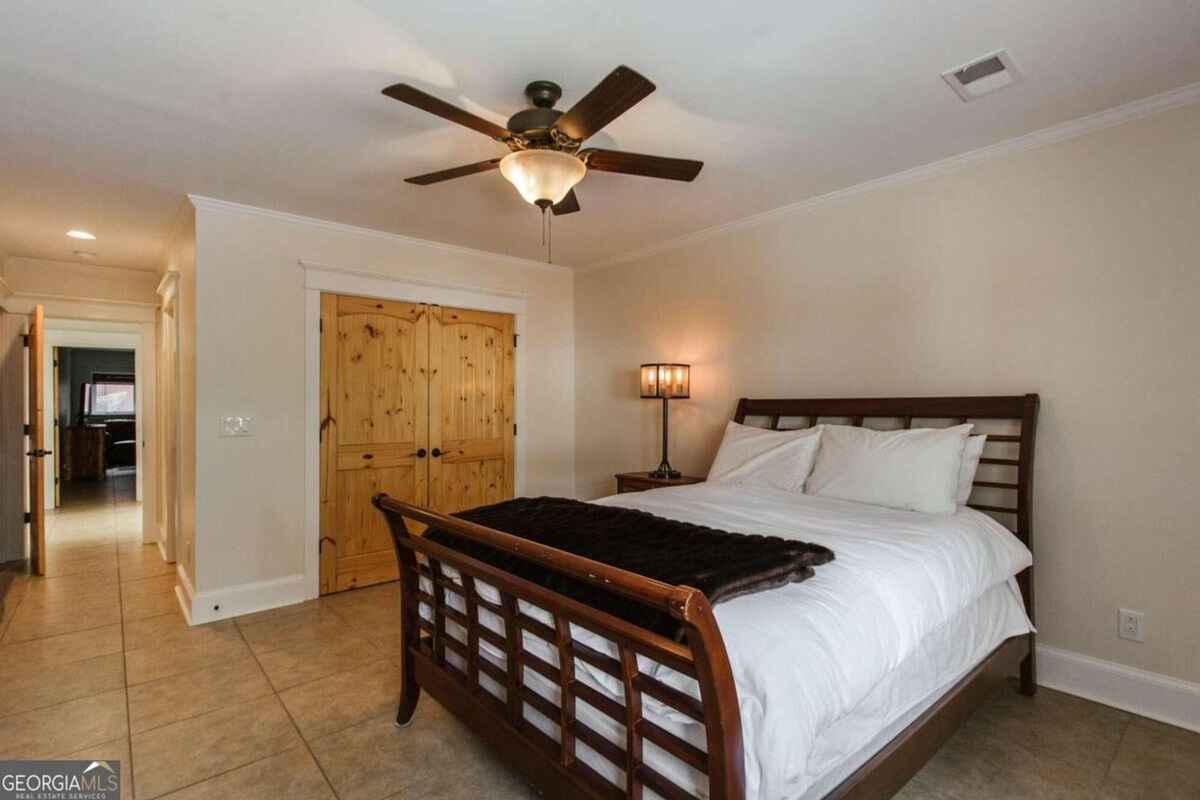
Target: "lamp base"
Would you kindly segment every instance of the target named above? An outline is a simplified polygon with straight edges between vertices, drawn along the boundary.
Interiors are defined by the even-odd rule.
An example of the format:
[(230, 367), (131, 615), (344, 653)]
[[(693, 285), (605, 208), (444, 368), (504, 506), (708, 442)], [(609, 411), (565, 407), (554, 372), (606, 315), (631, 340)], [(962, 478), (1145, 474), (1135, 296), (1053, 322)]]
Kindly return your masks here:
[(649, 473), (649, 477), (660, 479), (677, 479), (682, 477), (682, 473), (670, 467), (669, 463), (663, 462), (657, 469)]

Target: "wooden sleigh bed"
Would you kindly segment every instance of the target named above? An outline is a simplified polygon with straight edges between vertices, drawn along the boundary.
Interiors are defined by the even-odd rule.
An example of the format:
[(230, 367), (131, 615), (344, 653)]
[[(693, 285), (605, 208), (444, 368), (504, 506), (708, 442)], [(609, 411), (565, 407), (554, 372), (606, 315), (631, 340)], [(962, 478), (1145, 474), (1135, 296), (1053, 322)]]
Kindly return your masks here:
[[(422, 689), (468, 724), (549, 797), (641, 798), (646, 788), (669, 800), (695, 797), (642, 760), (646, 741), (707, 776), (709, 798), (731, 800), (745, 796), (744, 754), (738, 696), (726, 649), (707, 598), (698, 589), (671, 585), (381, 495), (373, 502), (388, 518), (400, 565), (404, 681), (397, 722), (404, 726), (412, 719)], [(905, 427), (1004, 421), (1006, 433), (988, 435), (1006, 457), (984, 457), (981, 463), (1006, 477), (974, 481), (985, 495), (1012, 498), (1004, 504), (970, 504), (1006, 523), (1025, 546), (1032, 547), (1031, 499), (1038, 396), (931, 398), (739, 400), (734, 421), (764, 420), (769, 428), (781, 428), (781, 420), (826, 421), (862, 425), (867, 418)], [(926, 710), (825, 797), (864, 800), (890, 797), (907, 782), (984, 700), (1013, 674), (1019, 674), (1021, 693), (1036, 693), (1034, 633), (1006, 639)], [(680, 641), (669, 639), (468, 557), (416, 534), (428, 525), (520, 556), (541, 566), (595, 584), (672, 615), (686, 632)], [(643, 697), (649, 697), (704, 725), (706, 748), (701, 749), (642, 717)], [(676, 690), (638, 669), (639, 655), (696, 679), (700, 699)], [(625, 728), (623, 746), (599, 734), (576, 716), (576, 702), (582, 701)], [(626, 700), (620, 704), (575, 677), (581, 661), (621, 682)], [(579, 742), (623, 771), (625, 786), (614, 785), (576, 755)], [(572, 639), (571, 625), (590, 630), (616, 644), (617, 658)], [(524, 670), (534, 671), (558, 686), (560, 699), (557, 705), (525, 685)], [(522, 633), (537, 637), (556, 650), (561, 668), (525, 650)], [(558, 725), (559, 739), (552, 738), (525, 718), (526, 705)], [(1033, 619), (1032, 566), (1017, 577), (1029, 618)], [(481, 641), (506, 654), (504, 668), (480, 655)], [(481, 609), (503, 619), (503, 633), (480, 623)], [(550, 613), (552, 625), (526, 614), (519, 600)], [(500, 602), (484, 599), (476, 582), (495, 588)], [(447, 634), (447, 621), (466, 630), (466, 642)], [(483, 687), (484, 679), (505, 688), (503, 701)], [(448, 567), (458, 572), (457, 582), (444, 574)], [(462, 600), (451, 606), (450, 593)]]

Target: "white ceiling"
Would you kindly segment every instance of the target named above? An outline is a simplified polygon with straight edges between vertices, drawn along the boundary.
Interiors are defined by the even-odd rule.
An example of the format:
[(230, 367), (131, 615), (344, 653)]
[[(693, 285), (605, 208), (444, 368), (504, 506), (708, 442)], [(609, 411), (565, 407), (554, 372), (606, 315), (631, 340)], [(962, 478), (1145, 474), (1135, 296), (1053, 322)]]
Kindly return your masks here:
[[(188, 192), (517, 256), (542, 258), (538, 216), (496, 172), (424, 188), (401, 182), (407, 176), (502, 155), (501, 144), (381, 96), (382, 87), (404, 80), (500, 123), (523, 105), (522, 88), (530, 79), (549, 78), (563, 85), (565, 109), (618, 64), (629, 64), (660, 87), (591, 142), (637, 152), (702, 159), (707, 164), (694, 184), (590, 173), (577, 190), (584, 212), (554, 220), (554, 254), (561, 263), (585, 265), (682, 235), (979, 147), (1200, 80), (1200, 3), (1195, 0), (968, 0), (796, 2), (473, 2), (217, 0), (96, 2), (9, 1), (0, 26), (0, 252), (68, 261), (81, 245), (62, 236), (72, 226), (96, 232), (99, 262), (152, 269), (173, 216)], [(961, 102), (940, 78), (941, 71), (1002, 47), (1010, 50), (1026, 82), (968, 105)]]

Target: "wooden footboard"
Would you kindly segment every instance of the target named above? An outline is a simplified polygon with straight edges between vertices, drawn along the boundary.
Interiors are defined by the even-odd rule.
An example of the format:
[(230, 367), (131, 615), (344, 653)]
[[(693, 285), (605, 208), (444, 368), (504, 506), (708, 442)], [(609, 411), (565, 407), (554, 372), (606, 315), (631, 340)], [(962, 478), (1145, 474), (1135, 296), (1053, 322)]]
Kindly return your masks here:
[[(743, 798), (745, 783), (742, 734), (737, 694), (727, 654), (707, 598), (696, 588), (670, 585), (485, 527), (379, 495), (373, 501), (388, 519), (400, 566), (404, 683), (397, 723), (408, 724), (423, 688), (528, 774), (547, 797), (641, 798), (645, 787), (670, 800), (696, 797), (643, 760), (643, 744), (649, 742), (708, 778), (710, 799), (733, 800)], [(653, 608), (667, 611), (682, 623), (686, 633), (682, 644), (495, 568), (410, 532), (409, 523), (439, 528), (520, 556), (551, 570), (605, 587)], [(641, 706), (646, 695), (704, 725), (706, 748), (702, 749), (644, 718)], [(700, 701), (639, 670), (639, 655), (694, 678), (699, 688)], [(577, 678), (577, 663), (583, 662), (621, 682), (625, 703), (621, 704)], [(584, 723), (576, 714), (579, 700), (624, 728), (624, 743), (614, 742)], [(583, 744), (622, 772), (625, 785), (613, 784), (578, 757), (576, 744)], [(616, 658), (573, 639), (572, 624), (598, 634), (616, 645)], [(559, 688), (558, 705), (526, 686), (525, 670), (534, 670)], [(554, 664), (525, 649), (523, 633), (542, 639), (558, 656)], [(557, 727), (557, 741), (527, 720), (529, 708)], [(504, 667), (481, 654), (481, 642), (504, 654)], [(549, 624), (526, 613), (519, 600), (549, 613)], [(484, 609), (503, 621), (500, 632), (480, 622)], [(448, 634), (447, 621), (465, 631), (465, 639)], [(490, 600), (479, 590), (482, 583), (495, 589), (499, 596)], [(501, 688), (502, 698), (485, 688), (485, 680)], [(447, 602), (449, 593), (459, 597), (462, 611)], [(446, 576), (447, 567), (458, 572), (457, 581)], [(423, 577), (431, 591), (421, 587)]]

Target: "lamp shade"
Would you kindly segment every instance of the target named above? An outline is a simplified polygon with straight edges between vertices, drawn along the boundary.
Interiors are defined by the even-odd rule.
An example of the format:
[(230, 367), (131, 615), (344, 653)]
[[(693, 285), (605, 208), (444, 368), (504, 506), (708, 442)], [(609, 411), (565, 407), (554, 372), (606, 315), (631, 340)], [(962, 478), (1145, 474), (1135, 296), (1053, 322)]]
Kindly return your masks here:
[(641, 364), (641, 398), (660, 398), (685, 399), (690, 397), (690, 365), (671, 363)]
[(531, 149), (510, 153), (501, 160), (499, 168), (504, 178), (510, 181), (527, 202), (537, 205), (553, 205), (561, 202), (567, 194), (586, 174), (587, 169), (583, 161), (571, 154), (547, 149)]

